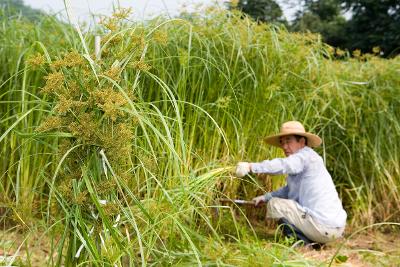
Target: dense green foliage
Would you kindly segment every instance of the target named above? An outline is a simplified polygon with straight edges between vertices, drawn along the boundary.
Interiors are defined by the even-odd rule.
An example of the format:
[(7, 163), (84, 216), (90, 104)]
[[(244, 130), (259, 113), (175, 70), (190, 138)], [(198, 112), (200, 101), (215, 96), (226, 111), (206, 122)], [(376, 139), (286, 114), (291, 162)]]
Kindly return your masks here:
[[(374, 0), (306, 0), (304, 11), (298, 13), (292, 26), (293, 30), (317, 32), (321, 34), (326, 42), (331, 45), (352, 51), (358, 49), (364, 52), (371, 52), (374, 47), (380, 47), (381, 51), (384, 56), (392, 56), (399, 54), (400, 32), (400, 5), (398, 1), (394, 0), (382, 0), (378, 1)], [(350, 15), (348, 19), (344, 19), (344, 11)]]
[[(305, 1), (305, 6), (304, 10), (297, 13), (293, 22), (291, 23), (290, 28), (292, 31), (303, 32), (309, 31), (315, 33), (320, 33), (323, 37), (323, 41), (335, 47), (347, 48), (346, 43), (350, 37), (345, 31), (346, 21), (342, 14), (342, 10), (338, 0), (321, 0), (319, 1)], [(358, 48), (357, 46), (351, 50)]]
[(41, 19), (39, 18), (45, 14), (39, 10), (37, 10), (25, 5), (24, 4), (22, 0), (0, 0), (0, 5), (1, 11), (0, 16), (3, 20), (4, 19), (8, 17), (18, 16), (22, 16), (30, 20), (36, 20)]
[[(325, 42), (332, 46), (351, 51), (358, 50), (367, 53), (380, 48), (379, 52), (386, 57), (392, 57), (400, 53), (400, 3), (396, 0), (307, 0), (303, 1), (291, 0), (285, 1), (288, 5), (297, 6), (302, 5), (298, 10), (293, 21), (287, 22), (283, 19), (281, 9), (277, 2), (272, 0), (267, 1), (259, 0), (242, 0), (238, 1), (230, 1), (230, 3), (235, 3), (236, 8), (247, 14), (255, 19), (271, 23), (275, 23), (286, 24), (291, 31), (319, 33)], [(233, 8), (232, 4), (228, 5)]]
[(249, 15), (257, 21), (261, 22), (276, 23), (280, 24), (285, 22), (285, 19), (283, 17), (283, 13), (279, 5), (273, 0), (241, 0), (237, 1), (230, 1), (226, 2), (228, 9), (233, 10), (237, 9), (238, 10)]
[(365, 52), (370, 51), (372, 47), (379, 46), (386, 56), (394, 56), (400, 53), (400, 3), (396, 0), (342, 0), (341, 2), (345, 5), (346, 9), (350, 11), (352, 15), (351, 19), (346, 23), (345, 30), (345, 34), (349, 36), (343, 46), (352, 50), (355, 49), (360, 49)]
[[(49, 264), (69, 266), (87, 262), (109, 266), (128, 264), (180, 265), (218, 265), (251, 266), (306, 262), (290, 248), (271, 242), (261, 241), (245, 219), (239, 222), (228, 207), (221, 207), (220, 217), (212, 217), (215, 198), (222, 196), (250, 198), (284, 183), (282, 176), (273, 178), (272, 188), (264, 187), (260, 178), (250, 176), (243, 181), (230, 175), (232, 168), (238, 160), (256, 161), (283, 155), (278, 151), (263, 144), (261, 138), (278, 130), (281, 123), (296, 118), (324, 139), (324, 144), (318, 151), (326, 161), (354, 226), (386, 221), (399, 221), (400, 152), (399, 57), (387, 60), (365, 55), (336, 61), (332, 59), (332, 49), (314, 35), (294, 34), (273, 26), (256, 23), (242, 16), (218, 11), (210, 11), (205, 15), (191, 16), (191, 21), (159, 18), (143, 23), (126, 23), (127, 10), (119, 10), (110, 18), (105, 18), (99, 27), (85, 32), (47, 17), (34, 24), (20, 18), (3, 20), (1, 30), (0, 115), (0, 186), (2, 223), (24, 231), (39, 227), (52, 240)], [(94, 33), (101, 34), (101, 58), (94, 56)]]

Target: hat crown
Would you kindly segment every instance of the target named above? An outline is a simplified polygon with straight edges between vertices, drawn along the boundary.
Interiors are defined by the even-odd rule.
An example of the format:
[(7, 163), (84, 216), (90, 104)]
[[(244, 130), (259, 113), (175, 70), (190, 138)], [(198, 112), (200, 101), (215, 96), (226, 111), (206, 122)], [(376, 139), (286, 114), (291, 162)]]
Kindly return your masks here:
[(316, 147), (320, 145), (321, 145), (322, 141), (320, 137), (314, 134), (305, 131), (305, 129), (301, 122), (295, 121), (289, 121), (284, 123), (283, 123), (280, 129), (280, 133), (266, 137), (264, 140), (269, 144), (274, 146), (281, 147), (280, 140), (281, 136), (295, 135), (299, 135), (305, 137), (307, 140), (307, 145), (311, 147)]
[(280, 130), (281, 134), (290, 133), (294, 133), (292, 132), (299, 133), (305, 133), (305, 129), (303, 125), (300, 122), (296, 121), (289, 121), (284, 123), (283, 123)]

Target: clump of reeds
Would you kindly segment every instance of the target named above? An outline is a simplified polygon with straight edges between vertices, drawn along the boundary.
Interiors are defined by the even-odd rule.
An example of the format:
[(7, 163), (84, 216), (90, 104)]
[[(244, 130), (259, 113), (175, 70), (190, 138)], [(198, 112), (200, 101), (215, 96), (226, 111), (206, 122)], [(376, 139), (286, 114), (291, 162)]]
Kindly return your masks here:
[[(333, 60), (338, 53), (321, 42), (317, 35), (288, 33), (285, 29), (255, 22), (239, 14), (212, 10), (205, 16), (192, 16), (188, 19), (172, 19), (156, 18), (145, 23), (127, 21), (128, 10), (118, 10), (113, 16), (103, 19), (98, 28), (87, 31), (81, 39), (75, 29), (52, 18), (45, 18), (38, 24), (15, 20), (6, 20), (1, 41), (3, 45), (0, 100), (1, 188), (8, 209), (13, 209), (17, 215), (33, 213), (46, 222), (46, 227), (62, 230), (52, 232), (54, 240), (59, 240), (52, 249), (58, 256), (52, 265), (71, 265), (89, 262), (133, 265), (143, 263), (164, 265), (177, 263), (198, 264), (213, 262), (245, 266), (256, 255), (267, 262), (286, 261), (292, 251), (259, 242), (248, 220), (237, 218), (233, 210), (223, 206), (222, 220), (214, 220), (212, 211), (217, 197), (250, 198), (278, 187), (285, 181), (282, 176), (267, 181), (259, 177), (238, 180), (230, 174), (231, 167), (239, 160), (257, 161), (283, 155), (278, 151), (262, 144), (262, 137), (276, 131), (283, 120), (302, 120), (309, 130), (319, 134), (324, 140), (324, 146), (317, 151), (323, 155), (354, 225), (399, 219), (399, 161), (398, 157), (400, 128), (399, 123), (399, 59), (381, 59), (371, 55)], [(94, 34), (101, 35), (100, 53), (95, 56), (93, 44)], [(31, 217), (20, 216), (27, 227), (32, 227)], [(16, 216), (13, 225), (24, 224)]]

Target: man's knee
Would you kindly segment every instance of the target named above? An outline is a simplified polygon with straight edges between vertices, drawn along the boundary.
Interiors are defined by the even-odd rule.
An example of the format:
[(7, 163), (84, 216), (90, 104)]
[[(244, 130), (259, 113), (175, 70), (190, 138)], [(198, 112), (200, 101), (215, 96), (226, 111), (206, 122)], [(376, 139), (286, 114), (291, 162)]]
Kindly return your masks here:
[(269, 215), (275, 214), (279, 207), (279, 199), (277, 198), (271, 198), (267, 203), (267, 216), (270, 217), (272, 217)]
[(267, 206), (267, 217), (279, 219), (283, 217), (287, 217), (284, 215), (286, 214), (288, 210), (288, 206), (287, 199), (277, 198), (272, 198), (268, 201)]
[(275, 209), (281, 207), (283, 205), (283, 201), (287, 200), (285, 199), (280, 198), (274, 197), (272, 198), (268, 201), (267, 206), (269, 208), (273, 208)]
[(272, 198), (268, 201), (267, 206), (268, 209), (277, 210), (292, 210), (296, 209), (296, 202), (292, 200), (274, 197), (275, 198)]

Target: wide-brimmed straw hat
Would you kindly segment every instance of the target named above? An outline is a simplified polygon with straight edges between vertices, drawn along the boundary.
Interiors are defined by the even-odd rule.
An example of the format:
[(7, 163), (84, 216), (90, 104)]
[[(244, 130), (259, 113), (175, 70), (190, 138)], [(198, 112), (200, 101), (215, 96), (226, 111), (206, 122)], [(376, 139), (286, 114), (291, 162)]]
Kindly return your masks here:
[(269, 136), (264, 139), (265, 142), (271, 145), (275, 146), (280, 147), (280, 137), (290, 135), (297, 135), (302, 136), (307, 138), (307, 146), (313, 147), (317, 147), (321, 145), (322, 141), (320, 137), (314, 134), (306, 132), (304, 127), (300, 122), (296, 121), (289, 121), (284, 123), (283, 123), (280, 129), (280, 133), (278, 134)]

